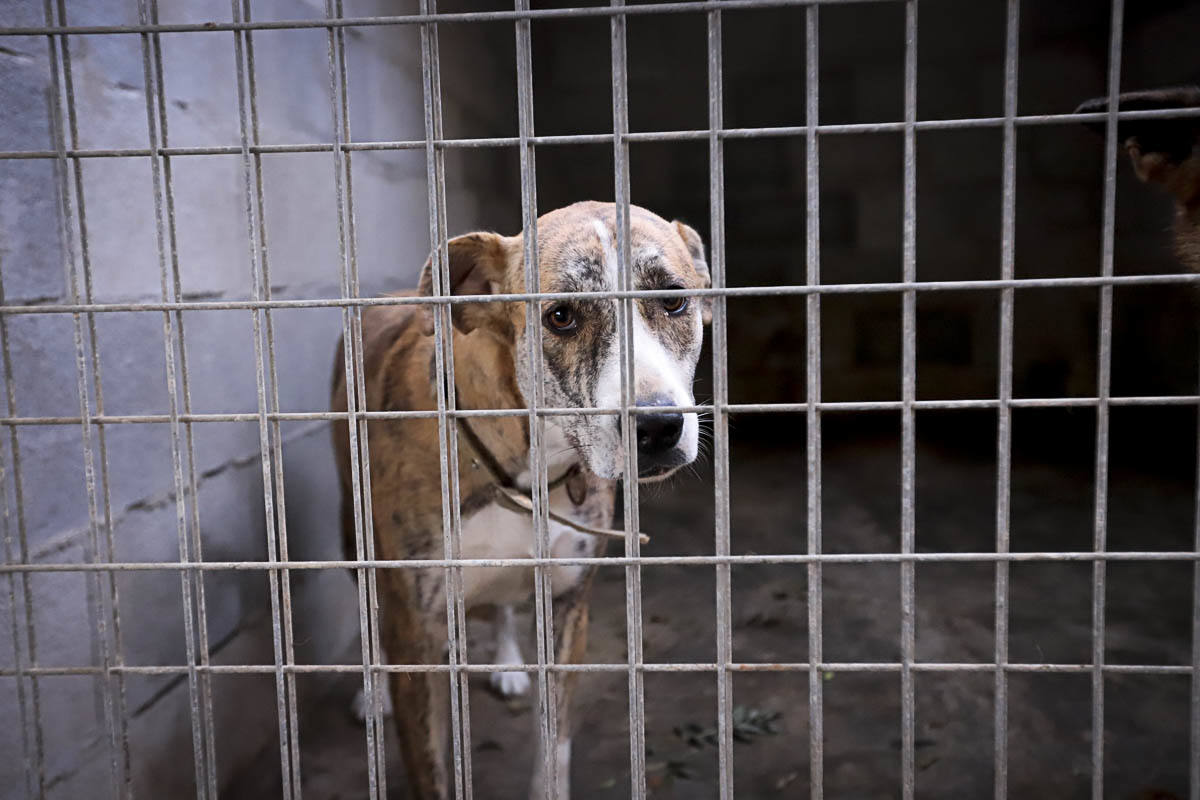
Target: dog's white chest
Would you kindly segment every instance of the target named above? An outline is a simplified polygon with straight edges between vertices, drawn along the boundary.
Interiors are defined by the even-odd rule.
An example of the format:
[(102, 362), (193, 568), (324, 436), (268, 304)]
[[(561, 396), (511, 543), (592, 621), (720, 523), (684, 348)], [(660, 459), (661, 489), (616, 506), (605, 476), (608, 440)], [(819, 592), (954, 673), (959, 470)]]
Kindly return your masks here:
[[(477, 559), (532, 558), (537, 554), (532, 517), (492, 503), (463, 521), (461, 533), (461, 552), (464, 558)], [(529, 598), (533, 588), (533, 569), (524, 567), (492, 568), (464, 568), (463, 578), (467, 604), (517, 604)], [(558, 425), (548, 422), (545, 426), (542, 451), (548, 455), (547, 474), (552, 477), (563, 474), (575, 460), (575, 453)], [(549, 520), (549, 536), (551, 556), (567, 557), (591, 553), (593, 537)], [(579, 566), (554, 566), (550, 571), (554, 595), (559, 594), (575, 584), (585, 569)], [(564, 486), (550, 493), (550, 506), (556, 513), (573, 518), (575, 511)], [(531, 474), (527, 469), (515, 478), (516, 485), (528, 491)]]
[[(466, 559), (505, 559), (534, 557), (536, 549), (532, 517), (492, 503), (463, 521), (461, 532), (461, 554)], [(465, 599), (468, 606), (487, 604), (517, 604), (529, 599), (533, 588), (533, 569), (529, 567), (468, 567), (463, 570)], [(550, 555), (561, 558), (586, 555), (592, 552), (593, 537), (579, 532), (553, 521), (549, 521)], [(585, 568), (581, 566), (557, 565), (550, 569), (553, 593), (557, 595), (570, 588), (579, 580)], [(564, 487), (551, 494), (551, 508), (564, 516), (572, 514), (574, 509)]]

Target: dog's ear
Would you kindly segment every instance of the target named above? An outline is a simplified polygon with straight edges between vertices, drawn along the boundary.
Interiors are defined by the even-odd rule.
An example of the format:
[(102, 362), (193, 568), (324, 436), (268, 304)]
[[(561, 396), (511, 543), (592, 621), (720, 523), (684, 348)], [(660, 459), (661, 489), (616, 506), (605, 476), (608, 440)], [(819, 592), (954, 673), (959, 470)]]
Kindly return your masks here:
[[(711, 277), (707, 260), (705, 255), (704, 244), (698, 232), (688, 225), (677, 220), (672, 224), (684, 243), (692, 259), (694, 269), (701, 279), (704, 288), (711, 288)], [(711, 310), (712, 306), (711, 297), (705, 296), (700, 299), (704, 324), (709, 324), (711, 320)]]
[[(1182, 203), (1193, 201), (1200, 189), (1200, 116), (1118, 120), (1118, 138), (1129, 156), (1136, 175), (1143, 181), (1163, 184)], [(1118, 98), (1119, 111), (1182, 109), (1200, 108), (1200, 87), (1180, 87), (1123, 93)], [(1087, 101), (1076, 108), (1076, 113), (1105, 113), (1108, 109), (1108, 99), (1104, 97)], [(1086, 122), (1087, 127), (1102, 135), (1105, 131), (1105, 121)]]
[[(507, 261), (503, 238), (497, 234), (488, 232), (475, 232), (456, 237), (447, 241), (449, 287), (442, 287), (445, 295), (483, 295), (497, 293), (503, 284)], [(456, 303), (451, 305), (454, 326), (464, 334), (485, 326), (504, 326), (505, 318), (500, 303)], [(435, 295), (432, 255), (422, 269), (418, 285), (418, 294), (425, 296)], [(434, 332), (432, 306), (426, 315), (425, 330), (428, 336)]]

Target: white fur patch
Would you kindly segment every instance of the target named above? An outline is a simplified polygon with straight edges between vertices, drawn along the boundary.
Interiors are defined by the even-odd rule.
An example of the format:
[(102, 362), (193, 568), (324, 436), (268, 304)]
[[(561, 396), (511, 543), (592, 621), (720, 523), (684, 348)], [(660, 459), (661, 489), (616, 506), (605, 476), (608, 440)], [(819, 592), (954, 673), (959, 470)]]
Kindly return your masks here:
[(614, 289), (618, 287), (618, 269), (619, 265), (615, 239), (609, 232), (608, 227), (598, 219), (593, 219), (592, 224), (600, 240), (604, 254), (604, 263), (607, 286)]
[[(494, 663), (501, 665), (514, 665), (523, 663), (518, 641), (519, 631), (516, 624), (515, 613), (511, 606), (502, 606), (497, 613), (497, 623), (496, 627), (497, 647)], [(520, 671), (490, 673), (489, 678), (490, 685), (502, 696), (509, 697), (521, 695), (527, 692), (531, 683), (529, 674)]]
[[(506, 559), (535, 557), (534, 524), (529, 515), (512, 511), (493, 502), (463, 521), (461, 533), (461, 556), (466, 559)], [(533, 590), (533, 570), (529, 567), (466, 567), (462, 569), (465, 600), (468, 607), (484, 604), (514, 605), (528, 599)], [(548, 530), (551, 556), (561, 558), (580, 555), (578, 548), (581, 538), (590, 544), (585, 548), (589, 554), (592, 537), (550, 520)], [(578, 565), (556, 565), (550, 568), (552, 591), (555, 596), (575, 585), (586, 568)], [(551, 508), (560, 514), (573, 516), (575, 507), (570, 501), (565, 487), (560, 487), (550, 495)]]

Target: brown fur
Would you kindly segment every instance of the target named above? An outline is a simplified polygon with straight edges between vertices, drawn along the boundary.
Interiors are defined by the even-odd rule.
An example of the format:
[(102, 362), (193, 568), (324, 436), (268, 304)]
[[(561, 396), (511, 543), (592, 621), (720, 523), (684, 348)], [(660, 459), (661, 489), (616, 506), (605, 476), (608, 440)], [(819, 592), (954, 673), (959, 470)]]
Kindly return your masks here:
[[(1119, 120), (1118, 137), (1127, 153), (1136, 174), (1141, 181), (1162, 185), (1175, 198), (1174, 244), (1179, 260), (1191, 270), (1200, 272), (1200, 117), (1191, 117)], [(1132, 92), (1120, 94), (1117, 107), (1122, 111), (1200, 108), (1200, 87), (1180, 87), (1176, 88)], [(1108, 107), (1107, 98), (1098, 98), (1086, 102), (1076, 110), (1080, 113), (1105, 112)], [(1104, 123), (1089, 123), (1089, 127), (1101, 133), (1105, 130)]]
[[(369, 421), (364, 455), (369, 452), (371, 519), (377, 560), (438, 559), (448, 556), (444, 548), (439, 452), (439, 424), (434, 418)], [(433, 305), (368, 306), (361, 315), (366, 409), (374, 411), (437, 409), (433, 314)], [(527, 404), (518, 385), (516, 339), (526, 329), (523, 303), (455, 304), (452, 327), (455, 381), (461, 409), (525, 408)], [(400, 568), (378, 570), (381, 636), (388, 658), (396, 664), (443, 664), (446, 639), (445, 573), (442, 569)], [(412, 796), (442, 800), (450, 790), (446, 761), (448, 682), (444, 674), (393, 672), (390, 689)], [(448, 246), (450, 287), (455, 295), (523, 291), (523, 238), (476, 232), (451, 240)], [(571, 291), (561, 265), (578, 256), (580, 234), (605, 207), (595, 204), (579, 204), (542, 216), (537, 227), (542, 291)], [(663, 250), (668, 269), (683, 286), (707, 286), (708, 276), (699, 235), (679, 222), (673, 225), (634, 207), (631, 226), (635, 236), (648, 238)], [(586, 650), (588, 606), (593, 567), (554, 600), (555, 662), (580, 663)], [(529, 466), (526, 417), (472, 418), (471, 427), (509, 475), (518, 475)], [(364, 550), (355, 532), (351, 450), (347, 427), (337, 423), (333, 435), (342, 491), (342, 536), (345, 556), (357, 559)], [(464, 520), (490, 500), (491, 483), (465, 438), (457, 437), (461, 512)], [(595, 527), (611, 525), (615, 483), (585, 471), (587, 493), (572, 515)], [(570, 736), (569, 709), (575, 674), (558, 673), (552, 685), (560, 741)], [(340, 345), (333, 372), (332, 410), (344, 413), (347, 405), (343, 351)], [(434, 276), (427, 262), (417, 290), (401, 296), (433, 294)], [(604, 541), (598, 539), (584, 555), (602, 555)], [(548, 365), (552, 348), (569, 346), (564, 342), (544, 341)], [(675, 324), (660, 313), (653, 324)], [(586, 358), (575, 349), (562, 359)], [(525, 571), (532, 592), (532, 569)]]

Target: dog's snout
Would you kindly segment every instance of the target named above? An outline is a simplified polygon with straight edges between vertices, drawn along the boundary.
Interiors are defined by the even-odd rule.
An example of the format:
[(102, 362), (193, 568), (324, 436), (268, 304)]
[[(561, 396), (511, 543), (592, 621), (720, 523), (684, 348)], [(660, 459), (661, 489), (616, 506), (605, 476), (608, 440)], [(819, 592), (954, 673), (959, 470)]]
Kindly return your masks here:
[[(675, 412), (646, 412), (637, 414), (636, 433), (639, 453), (649, 456), (654, 456), (662, 454), (674, 447), (680, 440), (684, 425), (683, 414)], [(673, 405), (669, 400), (662, 398), (655, 398), (650, 401), (638, 403), (639, 408), (648, 408)]]

